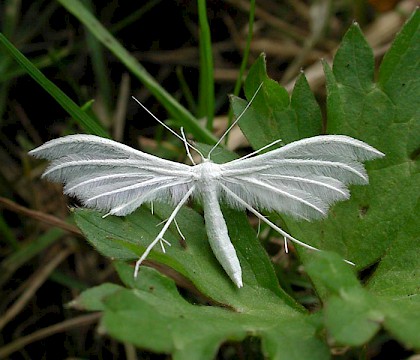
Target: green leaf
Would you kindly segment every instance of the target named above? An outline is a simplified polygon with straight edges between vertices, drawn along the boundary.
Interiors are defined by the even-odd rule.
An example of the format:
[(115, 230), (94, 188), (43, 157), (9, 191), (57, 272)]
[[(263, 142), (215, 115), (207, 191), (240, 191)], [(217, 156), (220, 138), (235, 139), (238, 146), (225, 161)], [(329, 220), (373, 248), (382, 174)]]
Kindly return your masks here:
[(325, 252), (315, 254), (306, 267), (309, 275), (316, 281), (321, 283), (330, 290), (331, 294), (327, 298), (325, 313), (325, 321), (327, 328), (334, 340), (340, 344), (359, 346), (368, 341), (378, 330), (380, 326), (379, 322), (383, 319), (383, 314), (378, 309), (376, 301), (363, 289), (350, 269), (337, 254)]
[[(420, 14), (417, 9), (397, 37), (380, 66), (378, 83), (374, 81), (374, 64), (372, 52), (357, 24), (351, 26), (337, 52), (332, 69), (324, 64), (327, 87), (327, 132), (333, 134), (345, 134), (364, 141), (385, 153), (384, 159), (366, 163), (370, 181), (368, 186), (351, 186), (351, 200), (336, 204), (330, 209), (328, 218), (322, 221), (298, 222), (283, 216), (287, 230), (300, 240), (324, 250), (333, 250), (341, 255), (333, 260), (306, 251), (298, 247), (296, 249), (307, 268), (320, 296), (326, 304), (324, 320), (331, 336), (339, 343), (345, 345), (362, 345), (374, 336), (382, 326), (406, 346), (419, 348), (420, 342), (418, 335), (420, 331), (419, 308), (420, 280), (420, 264), (418, 258), (420, 240), (418, 226), (420, 175), (418, 162), (420, 131), (418, 100), (420, 96), (420, 69), (417, 62), (420, 57)], [(285, 142), (294, 140), (293, 134), (300, 134), (297, 122), (283, 110), (287, 105), (287, 96), (279, 86), (266, 80), (265, 70), (260, 60), (250, 72), (248, 97), (257, 83), (263, 81), (263, 95), (243, 118), (242, 129), (254, 147), (260, 147), (277, 138), (284, 138)], [(356, 263), (356, 270), (373, 265), (367, 286), (363, 288), (356, 278), (352, 268), (342, 261), (343, 257)], [(233, 104), (236, 114), (243, 108), (246, 102), (236, 99)], [(276, 113), (281, 114), (282, 121), (289, 121), (289, 125), (279, 126), (280, 121), (273, 123)], [(302, 114), (299, 118), (306, 119), (308, 123), (316, 121), (308, 115)], [(318, 258), (316, 265), (310, 262), (312, 257)], [(257, 134), (261, 129), (266, 129), (266, 135)], [(277, 104), (270, 103), (269, 98), (277, 99)]]
[[(286, 90), (273, 80), (269, 78), (266, 72), (265, 56), (261, 55), (251, 68), (245, 83), (245, 92), (248, 99), (252, 98), (260, 84), (262, 85), (250, 108), (244, 113), (239, 123), (241, 128), (253, 147), (257, 149), (273, 141), (280, 139), (285, 143), (320, 134), (322, 127), (322, 119), (320, 109), (303, 74), (297, 80), (292, 96), (290, 97)], [(233, 96), (230, 101), (237, 117), (246, 106), (246, 102)]]
[(103, 311), (106, 309), (103, 302), (107, 297), (113, 295), (122, 288), (118, 285), (109, 283), (105, 283), (98, 286), (89, 289), (84, 291), (81, 295), (74, 300), (69, 303), (68, 306), (78, 310), (99, 311)]
[(285, 313), (280, 307), (267, 311), (262, 308), (251, 310), (245, 307), (239, 311), (222, 307), (191, 304), (181, 297), (173, 281), (148, 268), (143, 269), (141, 275), (136, 281), (132, 280), (132, 268), (120, 263), (117, 268), (123, 282), (132, 285), (130, 289), (121, 287), (118, 291), (109, 286), (91, 289), (83, 293), (76, 302), (78, 306), (97, 311), (99, 301), (104, 310), (101, 327), (110, 335), (118, 339), (155, 352), (172, 354), (174, 359), (213, 359), (222, 343), (226, 341), (240, 341), (251, 335), (260, 338), (263, 352), (269, 359), (329, 359), (329, 349), (316, 337), (316, 326), (311, 324), (306, 315), (296, 312)]
[[(172, 354), (174, 359), (212, 359), (224, 341), (240, 341), (249, 336), (260, 337), (263, 354), (269, 359), (329, 359), (328, 349), (317, 333), (326, 329), (332, 343), (348, 346), (363, 346), (383, 328), (408, 348), (420, 348), (420, 331), (419, 268), (418, 200), (419, 176), (418, 166), (419, 112), (406, 104), (416, 102), (420, 94), (417, 67), (399, 65), (418, 61), (420, 54), (416, 40), (420, 34), (418, 10), (403, 29), (391, 48), (381, 67), (379, 81), (375, 83), (372, 53), (357, 25), (351, 27), (337, 53), (333, 68), (325, 67), (327, 82), (327, 129), (329, 133), (346, 134), (365, 141), (387, 154), (385, 159), (367, 163), (370, 180), (369, 186), (353, 186), (351, 200), (337, 204), (331, 209), (328, 219), (312, 223), (298, 222), (284, 216), (285, 226), (294, 236), (321, 249), (336, 251), (339, 255), (326, 251), (311, 253), (296, 249), (325, 307), (317, 316), (310, 316), (280, 288), (270, 261), (243, 213), (223, 208), (230, 236), (237, 252), (243, 271), (244, 288), (237, 290), (214, 257), (206, 240), (205, 226), (201, 214), (191, 208), (183, 208), (176, 217), (187, 244), (179, 241), (180, 237), (175, 227), (171, 226), (165, 237), (172, 245), (165, 253), (156, 248), (151, 253), (146, 264), (169, 276), (164, 276), (153, 269), (142, 267), (138, 279), (133, 278), (133, 268), (122, 262), (115, 263), (118, 273), (125, 287), (105, 286), (83, 292), (76, 304), (86, 310), (103, 310), (102, 328), (114, 338), (157, 352)], [(303, 75), (297, 82), (291, 96), (266, 74), (264, 58), (260, 57), (251, 69), (245, 84), (246, 97), (250, 100), (261, 83), (261, 90), (239, 123), (253, 146), (258, 148), (280, 137), (285, 143), (321, 133), (321, 113)], [(106, 256), (126, 261), (136, 259), (159, 232), (159, 223), (168, 217), (172, 209), (162, 204), (155, 206), (155, 216), (143, 207), (125, 218), (109, 217), (103, 219), (99, 213), (89, 210), (77, 210), (75, 214), (77, 223), (93, 246)], [(206, 305), (192, 303), (183, 299), (171, 277), (204, 300)], [(361, 285), (354, 271), (375, 265), (370, 269), (371, 273), (366, 285)], [(234, 111), (237, 117), (248, 104), (244, 99), (231, 98)], [(410, 88), (402, 98), (394, 89), (400, 76)], [(343, 262), (343, 258), (356, 261), (356, 269)]]
[[(177, 222), (186, 240), (185, 248), (181, 245), (179, 235), (175, 226), (171, 225), (168, 231), (165, 235), (165, 239), (171, 243), (171, 247), (167, 248), (165, 254), (156, 248), (151, 253), (148, 258), (148, 262), (153, 266), (160, 263), (170, 267), (193, 283), (198, 290), (215, 301), (233, 307), (238, 306), (242, 309), (245, 303), (252, 308), (256, 306), (254, 300), (265, 294), (267, 303), (257, 305), (266, 308), (270, 307), (269, 302), (276, 306), (290, 306), (301, 311), (301, 307), (280, 289), (271, 263), (266, 253), (248, 222), (245, 215), (229, 209), (223, 209), (231, 238), (239, 257), (242, 267), (246, 291), (237, 289), (228, 277), (215, 258), (208, 243), (202, 217), (192, 209), (183, 208), (177, 216)], [(123, 218), (110, 216), (104, 219), (95, 211), (78, 209), (75, 213), (76, 222), (87, 237), (88, 241), (104, 255), (118, 260), (136, 260), (159, 232), (159, 225), (163, 220), (168, 218), (172, 210), (164, 205), (155, 204), (154, 209), (155, 216), (147, 209), (141, 208), (134, 213)]]
[(338, 82), (344, 86), (360, 91), (364, 91), (367, 92), (371, 90), (374, 72), (374, 56), (371, 48), (365, 39), (357, 23), (354, 23), (347, 32), (342, 40), (340, 47), (335, 56), (333, 68), (334, 74)]
[(385, 55), (380, 68), (379, 75), (379, 85), (393, 103), (398, 104), (398, 122), (403, 122), (410, 121), (410, 118), (417, 116), (419, 111), (417, 103), (413, 101), (414, 97), (413, 94), (418, 94), (420, 85), (420, 69), (418, 65), (418, 56), (420, 52), (420, 40), (419, 27), (420, 17), (417, 10), (401, 31), (395, 40), (391, 48)]
[[(343, 343), (351, 345), (365, 342), (376, 331), (372, 323), (379, 322), (408, 347), (419, 347), (420, 319), (412, 314), (419, 314), (420, 274), (420, 263), (417, 256), (419, 249), (418, 219), (419, 207), (418, 189), (420, 185), (418, 161), (413, 154), (418, 153), (420, 133), (419, 109), (413, 105), (420, 95), (419, 67), (411, 65), (420, 57), (420, 14), (417, 10), (401, 31), (381, 64), (379, 82), (373, 83), (373, 64), (368, 62), (361, 64), (354, 60), (349, 62), (352, 68), (358, 67), (359, 82), (355, 77), (352, 82), (344, 80), (347, 64), (334, 60), (333, 74), (326, 68), (328, 92), (328, 130), (334, 132), (345, 133), (363, 140), (378, 148), (386, 154), (386, 159), (368, 165), (370, 180), (369, 187), (352, 189), (352, 199), (346, 204), (336, 206), (333, 213), (334, 217), (324, 222), (321, 232), (326, 240), (329, 232), (332, 237), (334, 228), (350, 256), (360, 268), (373, 263), (382, 257), (377, 268), (370, 277), (367, 290), (357, 289), (358, 297), (345, 298), (341, 305), (351, 317), (359, 313), (358, 339), (344, 333), (339, 334), (336, 327), (331, 328), (332, 322), (328, 322), (332, 333)], [(353, 56), (357, 58), (367, 54), (366, 45), (358, 35), (349, 37), (354, 44), (341, 46), (337, 54), (340, 59)], [(336, 299), (330, 299), (332, 306), (340, 307)], [(354, 25), (349, 34), (360, 33)], [(365, 84), (354, 88), (351, 84)]]
[[(243, 272), (244, 288), (236, 288), (214, 257), (206, 238), (205, 227), (201, 215), (188, 208), (183, 208), (177, 216), (177, 222), (186, 240), (185, 248), (179, 243), (179, 235), (175, 227), (171, 226), (164, 238), (172, 244), (163, 254), (158, 247), (152, 251), (146, 263), (166, 273), (188, 288), (216, 306), (192, 305), (180, 297), (173, 281), (144, 266), (141, 268), (138, 279), (133, 278), (133, 267), (117, 261), (116, 267), (123, 283), (132, 290), (122, 288), (116, 292), (112, 286), (88, 290), (76, 302), (78, 308), (99, 310), (103, 307), (104, 314), (102, 326), (113, 337), (159, 353), (171, 353), (175, 359), (211, 359), (224, 341), (241, 341), (250, 335), (260, 337), (263, 351), (269, 358), (300, 359), (304, 358), (325, 359), (329, 358), (326, 346), (317, 336), (318, 324), (293, 300), (280, 289), (271, 263), (244, 214), (228, 209), (223, 209), (230, 236), (239, 257)], [(169, 216), (171, 209), (164, 205), (154, 204), (154, 216), (146, 209), (141, 208), (131, 215), (123, 218), (109, 216), (104, 219), (96, 211), (78, 209), (75, 213), (76, 221), (93, 246), (106, 256), (123, 260), (136, 260), (159, 231), (158, 224)], [(167, 266), (174, 270), (166, 271)]]
[(399, 340), (408, 346), (420, 349), (420, 341), (418, 335), (420, 331), (420, 318), (414, 314), (420, 314), (420, 258), (418, 255), (420, 252), (420, 235), (418, 229), (418, 215), (420, 211), (420, 202), (418, 202), (410, 217), (399, 232), (394, 241), (387, 251), (367, 285), (367, 289), (372, 293), (383, 299), (383, 305), (387, 310), (387, 316), (384, 323), (384, 327), (394, 334)]
[(361, 346), (372, 338), (379, 329), (384, 316), (382, 312), (378, 310), (377, 302), (360, 288), (354, 288), (342, 291), (339, 296), (331, 296), (325, 306), (325, 322), (328, 330), (336, 342), (347, 345), (356, 346)]
[[(323, 296), (327, 299), (325, 306), (325, 323), (331, 337), (339, 344), (344, 345), (359, 346), (369, 341), (382, 326), (408, 347), (420, 348), (420, 342), (418, 336), (420, 329), (420, 320), (417, 315), (420, 310), (420, 301), (414, 296), (405, 296), (407, 289), (392, 292), (392, 297), (388, 292), (376, 294), (362, 287), (348, 266), (344, 266), (341, 258), (335, 254), (323, 252), (315, 254), (312, 260), (307, 264), (306, 268), (312, 279), (321, 283), (330, 290), (329, 296)], [(399, 277), (399, 281), (404, 282), (404, 277)], [(417, 282), (417, 296), (418, 294), (418, 280)], [(417, 272), (419, 268), (417, 263)]]
[[(418, 165), (413, 162), (407, 150), (420, 137), (418, 114), (405, 122), (401, 122), (399, 114), (405, 112), (405, 104), (391, 101), (388, 94), (382, 91), (379, 85), (370, 80), (372, 85), (367, 85), (367, 74), (372, 74), (373, 64), (350, 61), (367, 53), (365, 41), (360, 41), (358, 25), (353, 25), (337, 53), (338, 63), (334, 62), (334, 72), (325, 65), (328, 95), (328, 114), (327, 129), (329, 133), (346, 134), (366, 142), (385, 153), (386, 158), (365, 164), (369, 174), (370, 184), (364, 187), (358, 186), (351, 187), (351, 200), (337, 204), (330, 211), (329, 217), (322, 222), (304, 223), (287, 222), (288, 226), (299, 239), (307, 241), (319, 248), (337, 251), (345, 258), (355, 262), (359, 269), (367, 266), (378, 260), (394, 240), (399, 230), (405, 223), (416, 205), (417, 198), (413, 195), (419, 187)], [(360, 80), (340, 82), (339, 79), (344, 77), (348, 63), (351, 68), (359, 67)], [(418, 87), (416, 92), (409, 94), (413, 103), (420, 92)], [(419, 76), (417, 72), (409, 74), (401, 73), (402, 78)], [(365, 86), (351, 86), (361, 82)], [(343, 58), (348, 58), (350, 62), (342, 62)], [(410, 72), (414, 68), (406, 68), (405, 72)], [(351, 40), (355, 44), (345, 44)], [(356, 76), (352, 72), (349, 77)]]
[(420, 212), (420, 202), (418, 202), (410, 217), (399, 232), (392, 244), (388, 249), (377, 268), (374, 275), (369, 281), (367, 287), (372, 292), (382, 296), (395, 297), (399, 297), (409, 299), (416, 296), (420, 290), (420, 257), (414, 254), (420, 254), (420, 235), (418, 229), (418, 215)]

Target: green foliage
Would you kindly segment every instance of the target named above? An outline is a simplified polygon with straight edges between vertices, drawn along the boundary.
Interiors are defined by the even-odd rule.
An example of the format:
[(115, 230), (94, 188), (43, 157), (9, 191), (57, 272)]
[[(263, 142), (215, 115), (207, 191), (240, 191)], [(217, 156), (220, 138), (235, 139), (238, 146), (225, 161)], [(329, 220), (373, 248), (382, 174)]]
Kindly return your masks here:
[[(410, 347), (419, 347), (420, 319), (413, 315), (419, 313), (419, 293), (420, 275), (418, 217), (419, 206), (418, 191), (420, 186), (418, 166), (418, 154), (420, 133), (419, 110), (416, 104), (420, 91), (420, 69), (416, 60), (420, 55), (420, 13), (417, 11), (403, 29), (386, 55), (379, 69), (379, 81), (374, 83), (374, 61), (373, 54), (357, 24), (353, 25), (346, 34), (334, 60), (333, 71), (324, 63), (327, 82), (327, 109), (328, 113), (327, 132), (333, 134), (346, 134), (367, 142), (385, 153), (385, 159), (367, 164), (371, 184), (366, 187), (353, 187), (351, 200), (333, 206), (328, 218), (322, 222), (298, 223), (289, 219), (284, 219), (290, 231), (299, 238), (322, 249), (334, 250), (344, 258), (354, 261), (360, 270), (376, 263), (377, 268), (369, 277), (367, 285), (364, 289), (342, 260), (319, 262), (316, 266), (309, 261), (315, 255), (298, 248), (303, 261), (310, 264), (307, 270), (326, 306), (325, 311), (325, 323), (330, 335), (341, 345), (361, 345), (369, 341), (382, 325), (398, 339)], [(259, 108), (244, 116), (241, 123), (242, 129), (255, 147), (259, 147), (281, 136), (287, 142), (294, 140), (292, 131), (297, 130), (298, 126), (288, 131), (291, 120), (299, 125), (299, 115), (292, 118), (290, 110), (294, 95), (299, 85), (298, 81), (289, 104), (285, 94), (277, 93), (278, 98), (283, 97), (282, 111), (276, 111), (269, 96), (254, 106)], [(251, 70), (246, 83), (246, 91), (248, 98), (262, 81), (264, 94), (276, 86), (264, 76), (264, 63), (261, 57)], [(252, 131), (253, 125), (266, 130), (267, 136), (262, 136), (263, 132)], [(305, 115), (300, 118), (311, 123), (310, 117)]]
[[(152, 265), (163, 264), (174, 270), (192, 283), (200, 292), (213, 301), (239, 310), (247, 308), (254, 309), (258, 307), (266, 310), (280, 306), (284, 309), (301, 310), (303, 309), (280, 289), (270, 261), (244, 214), (228, 209), (224, 210), (231, 239), (237, 251), (242, 265), (244, 280), (247, 285), (244, 289), (239, 290), (226, 275), (214, 256), (207, 241), (204, 223), (200, 214), (189, 208), (184, 208), (177, 217), (177, 222), (187, 241), (185, 245), (179, 242), (179, 235), (175, 226), (171, 225), (164, 238), (173, 245), (167, 249), (165, 255), (160, 251), (153, 251), (148, 258)], [(172, 210), (168, 206), (155, 204), (153, 216), (147, 208), (140, 209), (133, 214), (123, 218), (117, 217), (102, 218), (98, 212), (84, 209), (80, 209), (75, 212), (76, 222), (86, 235), (90, 243), (106, 256), (121, 260), (135, 260), (142, 253), (159, 232), (159, 223), (168, 218)], [(259, 302), (260, 297), (265, 300)]]
[[(281, 288), (271, 261), (244, 213), (223, 208), (230, 236), (242, 266), (244, 287), (240, 290), (232, 283), (214, 257), (206, 239), (205, 227), (200, 211), (184, 207), (176, 218), (187, 243), (181, 242), (173, 224), (164, 238), (173, 245), (164, 253), (157, 249), (152, 251), (138, 278), (133, 279), (133, 268), (126, 263), (136, 259), (159, 232), (159, 225), (173, 210), (165, 205), (155, 205), (154, 214), (144, 207), (124, 218), (108, 216), (104, 220), (98, 212), (81, 208), (75, 211), (75, 220), (88, 240), (100, 253), (115, 260), (115, 267), (123, 285), (103, 284), (85, 291), (71, 304), (78, 309), (103, 312), (101, 327), (104, 332), (117, 339), (155, 352), (172, 354), (174, 359), (213, 359), (222, 343), (241, 341), (251, 336), (261, 338), (261, 350), (269, 359), (329, 359), (329, 345), (360, 346), (366, 344), (382, 327), (406, 347), (420, 349), (419, 291), (420, 275), (418, 216), (420, 205), (418, 199), (419, 179), (418, 162), (420, 130), (418, 99), (420, 95), (420, 14), (417, 10), (405, 26), (384, 58), (376, 82), (373, 53), (356, 23), (350, 27), (337, 53), (332, 69), (324, 65), (327, 82), (327, 134), (346, 134), (367, 142), (386, 154), (385, 159), (367, 163), (370, 186), (353, 186), (351, 199), (332, 208), (326, 220), (309, 223), (282, 218), (286, 228), (297, 238), (327, 251), (315, 253), (298, 248), (296, 250), (323, 304), (317, 314), (311, 314)], [(245, 95), (249, 100), (262, 83), (260, 94), (241, 120), (240, 126), (254, 148), (259, 148), (280, 137), (285, 143), (322, 133), (322, 117), (320, 109), (303, 74), (298, 79), (291, 95), (266, 74), (265, 59), (261, 55), (250, 70), (245, 83)], [(117, 56), (149, 89), (174, 117), (200, 140), (210, 143), (215, 140), (208, 130), (202, 129), (194, 117), (163, 90), (156, 82), (98, 21), (75, 0), (58, 0), (91, 31), (93, 36)], [(30, 63), (2, 36), (0, 41), (30, 74), (65, 107), (70, 104), (69, 100), (32, 68)], [(234, 113), (238, 115), (248, 102), (234, 96), (231, 100)], [(370, 267), (370, 275), (363, 285), (358, 279), (356, 272)], [(343, 258), (355, 261), (355, 270), (343, 262)], [(176, 284), (188, 290), (187, 296), (181, 296)], [(72, 105), (73, 116), (85, 112)]]
[[(127, 341), (143, 348), (147, 348), (153, 351), (171, 353), (174, 359), (213, 359), (220, 345), (225, 341), (241, 341), (249, 335), (261, 337), (263, 351), (269, 358), (276, 359), (284, 358), (291, 359), (324, 359), (329, 357), (329, 350), (316, 336), (316, 326), (309, 321), (308, 316), (288, 308), (280, 301), (276, 302), (275, 297), (264, 291), (260, 294), (252, 291), (259, 289), (257, 284), (253, 290), (248, 285), (244, 292), (248, 296), (258, 296), (253, 299), (236, 299), (236, 308), (228, 307), (191, 304), (181, 297), (173, 281), (148, 268), (144, 268), (138, 280), (133, 280), (132, 268), (123, 263), (115, 263), (120, 277), (126, 287), (107, 284), (84, 292), (73, 305), (81, 309), (98, 310), (104, 311), (102, 325), (110, 335), (122, 341)], [(250, 302), (254, 302), (255, 306), (249, 306)]]
[[(132, 280), (132, 268), (116, 263), (121, 279), (127, 287), (109, 288), (103, 293), (95, 289), (84, 292), (78, 301), (79, 306), (89, 310), (97, 309), (89, 303), (98, 301), (104, 313), (103, 326), (110, 335), (156, 352), (172, 353), (175, 359), (197, 359), (212, 358), (223, 341), (242, 341), (248, 335), (261, 337), (262, 352), (270, 358), (303, 359), (324, 359), (330, 356), (316, 329), (324, 326), (330, 339), (338, 345), (360, 346), (366, 343), (383, 327), (406, 346), (420, 348), (418, 334), (420, 330), (419, 311), (419, 236), (417, 228), (418, 200), (414, 195), (419, 187), (418, 166), (412, 154), (416, 152), (419, 126), (418, 111), (414, 105), (419, 95), (419, 68), (410, 64), (419, 57), (420, 15), (417, 11), (403, 29), (381, 65), (378, 82), (374, 82), (374, 66), (372, 52), (356, 23), (349, 29), (335, 58), (332, 71), (326, 64), (327, 91), (328, 133), (347, 134), (367, 142), (385, 153), (386, 159), (367, 164), (371, 181), (368, 187), (352, 187), (352, 199), (334, 207), (327, 219), (321, 222), (305, 223), (283, 218), (289, 230), (299, 238), (322, 249), (336, 251), (340, 256), (327, 252), (316, 254), (297, 249), (308, 273), (325, 305), (317, 322), (280, 289), (269, 260), (243, 214), (224, 209), (231, 237), (244, 271), (244, 289), (237, 290), (215, 261), (208, 245), (201, 216), (192, 209), (183, 209), (178, 220), (187, 241), (186, 249), (180, 245), (174, 228), (166, 237), (173, 245), (165, 254), (155, 250), (151, 255), (149, 265), (160, 269), (163, 263), (175, 271), (192, 284), (191, 289), (197, 291), (215, 306), (190, 304), (180, 296), (172, 281), (144, 267), (138, 280)], [(285, 143), (321, 133), (321, 113), (303, 74), (299, 77), (291, 96), (266, 74), (264, 57), (260, 57), (250, 71), (245, 84), (245, 92), (248, 100), (262, 82), (260, 94), (240, 122), (241, 128), (253, 146), (258, 148), (280, 137)], [(170, 209), (163, 206), (156, 209), (159, 219), (142, 209), (124, 219), (114, 218), (101, 219), (99, 213), (80, 209), (76, 213), (77, 222), (91, 243), (105, 255), (122, 260), (135, 259), (159, 231), (155, 225), (170, 214)], [(361, 285), (352, 268), (342, 261), (343, 257), (355, 261), (359, 270), (378, 262), (365, 287)], [(232, 97), (233, 110), (238, 115), (246, 105), (246, 101)]]
[(198, 3), (199, 32), (200, 41), (199, 45), (200, 55), (200, 72), (199, 89), (200, 87), (199, 96), (199, 117), (206, 117), (206, 126), (211, 132), (213, 128), (214, 109), (215, 105), (214, 84), (214, 70), (212, 48), (210, 28), (207, 17), (206, 0), (199, 0)]
[[(291, 98), (286, 90), (275, 81), (269, 78), (266, 72), (265, 59), (262, 54), (254, 64), (250, 70), (247, 78), (245, 82), (245, 93), (247, 98), (250, 99), (260, 84), (262, 84), (259, 95), (255, 99), (249, 111), (244, 114), (240, 122), (240, 127), (254, 148), (258, 149), (270, 142), (281, 138), (284, 143), (288, 143), (300, 139), (317, 135), (321, 132), (322, 124), (322, 118), (320, 109), (311, 91), (304, 75), (300, 76), (296, 83)], [(235, 113), (239, 114), (245, 106), (245, 101), (234, 98), (232, 103)]]

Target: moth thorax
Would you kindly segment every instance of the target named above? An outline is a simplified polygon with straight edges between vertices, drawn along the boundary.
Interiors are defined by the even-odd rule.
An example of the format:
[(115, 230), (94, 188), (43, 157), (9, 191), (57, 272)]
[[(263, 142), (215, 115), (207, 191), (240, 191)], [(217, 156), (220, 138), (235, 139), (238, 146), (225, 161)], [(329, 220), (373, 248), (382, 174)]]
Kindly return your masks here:
[(220, 165), (207, 160), (200, 164), (194, 167), (196, 171), (196, 176), (197, 180), (204, 182), (212, 182), (217, 179), (221, 177), (221, 172)]

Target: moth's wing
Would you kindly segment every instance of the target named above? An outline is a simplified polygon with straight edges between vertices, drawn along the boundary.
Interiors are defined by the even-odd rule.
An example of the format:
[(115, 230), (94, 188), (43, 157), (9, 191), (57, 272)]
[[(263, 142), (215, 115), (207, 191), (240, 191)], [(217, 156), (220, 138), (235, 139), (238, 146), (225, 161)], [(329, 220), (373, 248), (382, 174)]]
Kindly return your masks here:
[(175, 204), (185, 195), (191, 186), (192, 179), (190, 166), (159, 158), (114, 141), (91, 135), (71, 135), (57, 139), (52, 140), (33, 150), (29, 154), (39, 158), (47, 159), (53, 161), (42, 175), (52, 181), (64, 183), (64, 193), (77, 197), (86, 206), (121, 216), (129, 214), (145, 202), (160, 200)]
[[(368, 177), (362, 162), (384, 156), (384, 154), (365, 143), (347, 136), (337, 135), (328, 135), (309, 138), (297, 141), (275, 150), (247, 159), (239, 159), (222, 165), (223, 184), (253, 207), (287, 213), (298, 218), (311, 219), (324, 217), (332, 203), (349, 198), (348, 184), (368, 184)], [(225, 200), (232, 205), (241, 207), (225, 193)]]

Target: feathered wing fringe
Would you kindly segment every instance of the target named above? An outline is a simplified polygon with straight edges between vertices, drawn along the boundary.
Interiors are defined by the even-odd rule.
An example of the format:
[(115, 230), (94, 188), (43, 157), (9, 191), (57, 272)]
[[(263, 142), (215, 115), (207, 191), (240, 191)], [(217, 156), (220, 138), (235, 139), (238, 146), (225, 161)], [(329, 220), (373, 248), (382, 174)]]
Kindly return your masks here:
[[(334, 202), (347, 199), (351, 196), (346, 185), (353, 184), (368, 184), (368, 176), (361, 161), (384, 156), (382, 153), (361, 141), (343, 135), (326, 135), (300, 140), (289, 144), (283, 147), (252, 158), (240, 159), (221, 165), (223, 175), (221, 183), (251, 206), (257, 209), (266, 209), (289, 214), (297, 218), (312, 219), (321, 218), (327, 214), (328, 209)], [(223, 197), (232, 206), (243, 208), (243, 204), (233, 198)]]
[(66, 137), (53, 140), (31, 151), (31, 155), (53, 160), (42, 176), (54, 181), (64, 183), (64, 192), (80, 199), (85, 206), (108, 212), (108, 214), (123, 216), (132, 212), (145, 202), (158, 200), (176, 205), (191, 187), (192, 174), (190, 166), (162, 159), (136, 150), (114, 141), (91, 135), (71, 135)]

